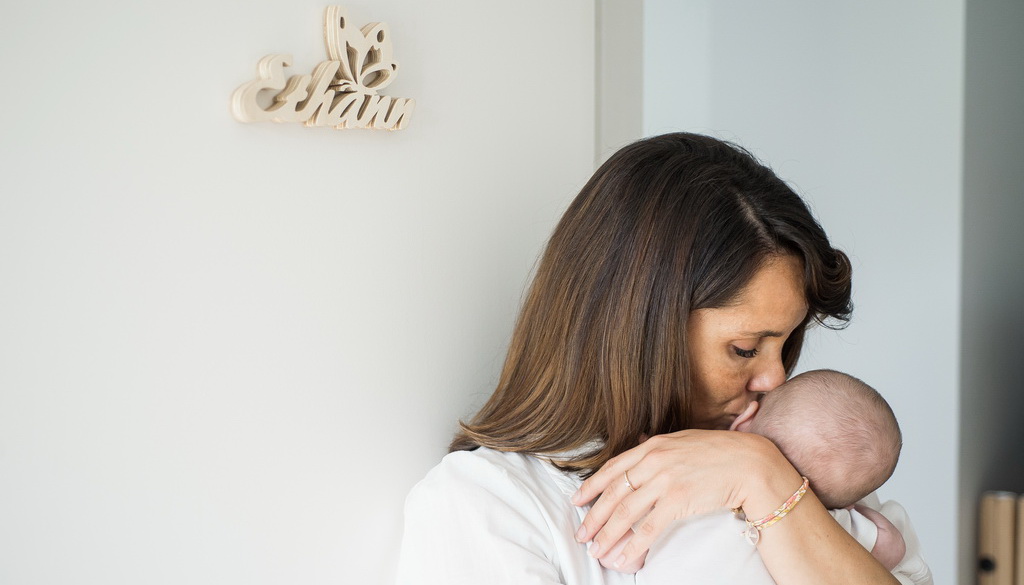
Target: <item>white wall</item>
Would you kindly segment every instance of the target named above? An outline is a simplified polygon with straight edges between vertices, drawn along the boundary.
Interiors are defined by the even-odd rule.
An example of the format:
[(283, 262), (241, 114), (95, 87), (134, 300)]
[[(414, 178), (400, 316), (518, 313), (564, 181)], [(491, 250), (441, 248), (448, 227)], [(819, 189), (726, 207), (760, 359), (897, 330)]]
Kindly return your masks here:
[(642, 137), (642, 128), (644, 108), (643, 59), (643, 44), (644, 32), (643, 3), (635, 0), (600, 0), (595, 3), (597, 26), (596, 108), (597, 120), (595, 152), (597, 167), (623, 146)]
[(878, 388), (892, 404), (906, 437), (899, 469), (880, 494), (904, 503), (916, 525), (937, 583), (952, 583), (955, 575), (959, 409), (959, 332), (964, 3), (960, 1), (825, 3), (802, 0), (775, 1), (647, 0), (644, 6), (644, 133), (684, 130), (707, 132), (747, 145), (806, 197), (834, 243), (849, 253), (854, 264), (854, 319), (843, 333), (821, 332), (812, 337), (799, 368), (831, 367), (855, 374)]
[(1024, 385), (1021, 381), (1016, 339), (1024, 326), (1024, 312), (1020, 300), (1024, 284), (1024, 168), (1020, 165), (1024, 151), (1024, 70), (1019, 66), (1024, 44), (1019, 28), (1024, 19), (1024, 4), (1011, 0), (968, 0), (966, 17), (965, 139), (963, 239), (964, 249), (961, 424), (961, 492), (960, 525), (964, 543), (961, 549), (961, 583), (967, 583), (973, 576), (978, 495), (985, 490), (1009, 490), (1024, 494), (1024, 429), (1019, 420), (1024, 410)]
[(145, 3), (60, 1), (10, 3), (0, 21), (0, 51), (7, 65), (0, 94), (5, 123), (0, 138), (0, 553), (0, 583), (389, 583), (391, 578), (404, 494), (443, 455), (455, 418), (472, 412), (491, 390), (527, 275), (558, 214), (592, 172), (594, 145), (594, 7), (586, 0), (505, 2), (382, 0), (346, 3), (352, 20), (389, 22), (401, 71), (387, 93), (419, 101), (409, 129), (396, 133), (237, 123), (227, 111), (232, 90), (253, 77), (259, 57), (275, 52), (295, 54), (295, 73), (307, 73), (324, 57), (320, 1), (282, 0)]

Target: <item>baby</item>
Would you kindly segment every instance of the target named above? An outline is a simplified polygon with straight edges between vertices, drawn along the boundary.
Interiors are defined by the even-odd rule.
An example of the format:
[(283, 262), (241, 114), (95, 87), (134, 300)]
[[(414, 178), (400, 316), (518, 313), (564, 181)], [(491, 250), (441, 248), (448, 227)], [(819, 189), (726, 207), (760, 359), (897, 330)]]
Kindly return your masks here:
[(755, 433), (771, 440), (801, 474), (810, 479), (813, 492), (827, 509), (839, 509), (851, 506), (881, 486), (895, 470), (902, 444), (901, 432), (891, 408), (878, 392), (857, 378), (831, 370), (816, 370), (799, 375), (764, 395), (760, 403), (754, 402), (732, 423), (730, 430)]
[[(882, 485), (894, 471), (902, 445), (901, 432), (891, 408), (874, 389), (852, 376), (829, 370), (816, 370), (796, 376), (750, 405), (732, 424), (731, 430), (756, 433), (773, 441), (799, 472), (810, 480), (810, 489), (840, 523), (888, 569), (892, 570), (905, 556), (906, 546), (900, 533), (886, 517), (871, 508), (854, 505)], [(645, 565), (636, 573), (636, 583), (676, 583), (682, 575), (693, 583), (712, 582), (774, 583), (753, 547), (740, 535), (746, 531), (746, 523), (728, 511), (690, 518), (680, 522), (653, 545)], [(619, 567), (619, 571), (634, 572), (640, 567)], [(618, 556), (614, 553), (604, 557), (610, 561)], [(623, 539), (616, 547), (624, 547), (628, 539)]]

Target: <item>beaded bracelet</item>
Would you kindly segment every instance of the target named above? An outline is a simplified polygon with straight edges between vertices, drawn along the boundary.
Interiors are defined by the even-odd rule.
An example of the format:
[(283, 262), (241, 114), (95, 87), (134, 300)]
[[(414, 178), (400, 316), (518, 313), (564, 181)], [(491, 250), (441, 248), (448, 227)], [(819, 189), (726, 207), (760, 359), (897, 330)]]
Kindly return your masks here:
[[(784, 503), (777, 509), (760, 520), (754, 521), (744, 518), (747, 525), (747, 529), (741, 533), (751, 545), (756, 545), (759, 540), (761, 531), (779, 521), (789, 513), (803, 497), (809, 486), (809, 481), (807, 477), (801, 476), (803, 480), (801, 487)], [(737, 509), (736, 512), (741, 512), (741, 509)]]

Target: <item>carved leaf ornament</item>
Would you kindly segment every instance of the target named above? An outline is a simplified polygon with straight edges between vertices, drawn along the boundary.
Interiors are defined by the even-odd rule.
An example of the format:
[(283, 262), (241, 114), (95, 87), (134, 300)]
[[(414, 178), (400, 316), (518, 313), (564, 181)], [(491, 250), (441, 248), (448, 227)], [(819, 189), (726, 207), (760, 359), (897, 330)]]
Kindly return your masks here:
[[(385, 23), (370, 23), (358, 30), (350, 24), (345, 10), (339, 6), (327, 6), (324, 15), (324, 34), (328, 60), (317, 65), (312, 74), (294, 75), (286, 79), (284, 69), (292, 65), (292, 55), (269, 54), (258, 62), (258, 78), (239, 87), (232, 96), (232, 113), (240, 122), (301, 122), (308, 126), (331, 126), (338, 129), (361, 128), (400, 130), (407, 125), (415, 104), (414, 99), (396, 98), (376, 93), (392, 82), (398, 72), (398, 65), (393, 56), (389, 29)], [(266, 98), (274, 93), (272, 103)]]

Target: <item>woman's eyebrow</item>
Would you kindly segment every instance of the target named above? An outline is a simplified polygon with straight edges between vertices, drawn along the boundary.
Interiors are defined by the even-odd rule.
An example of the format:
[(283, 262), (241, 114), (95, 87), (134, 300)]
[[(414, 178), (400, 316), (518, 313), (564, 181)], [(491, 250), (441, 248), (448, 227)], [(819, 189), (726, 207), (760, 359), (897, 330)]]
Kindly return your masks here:
[(743, 337), (782, 337), (785, 335), (783, 333), (778, 331), (772, 330), (761, 330), (763, 331), (751, 332), (742, 332), (739, 334)]

